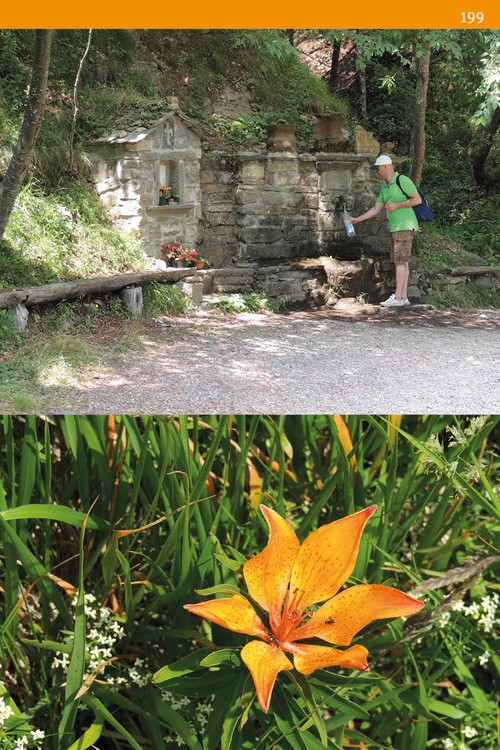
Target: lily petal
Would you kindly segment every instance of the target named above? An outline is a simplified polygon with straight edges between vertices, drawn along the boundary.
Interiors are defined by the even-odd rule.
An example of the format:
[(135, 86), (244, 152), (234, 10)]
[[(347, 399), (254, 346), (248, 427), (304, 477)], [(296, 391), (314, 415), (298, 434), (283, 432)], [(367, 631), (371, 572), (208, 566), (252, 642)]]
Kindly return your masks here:
[(295, 638), (300, 639), (314, 637), (318, 637), (325, 641), (339, 645), (349, 645), (354, 637), (361, 629), (374, 620), (413, 615), (421, 609), (424, 603), (396, 589), (381, 585), (374, 584), (370, 585), (355, 585), (341, 592), (327, 602), (316, 611), (307, 623), (296, 631)]
[(234, 632), (257, 636), (268, 639), (269, 633), (249, 602), (242, 596), (235, 594), (228, 598), (214, 599), (194, 604), (188, 604), (183, 607), (191, 612)]
[(301, 673), (307, 675), (320, 668), (324, 668), (332, 666), (344, 667), (359, 670), (368, 670), (367, 658), (368, 651), (364, 646), (357, 644), (346, 650), (341, 650), (325, 646), (318, 646), (303, 644), (294, 644), (294, 667)]
[(355, 566), (361, 535), (367, 521), (376, 509), (375, 504), (360, 511), (320, 527), (309, 535), (302, 544), (291, 573), (290, 588), (293, 597), (288, 604), (288, 609), (294, 608), (301, 612), (311, 604), (327, 600), (334, 596), (351, 574)]
[(278, 626), (283, 602), (288, 585), (292, 568), (300, 547), (300, 543), (291, 525), (275, 511), (261, 504), (260, 508), (269, 527), (269, 539), (268, 544), (264, 550), (249, 560), (243, 567), (243, 574), (251, 597), (264, 609), (269, 613), (271, 627), (274, 631)]
[(250, 641), (241, 649), (241, 658), (248, 668), (253, 679), (259, 703), (267, 714), (272, 692), (277, 676), (280, 671), (293, 669), (293, 665), (285, 655), (282, 650), (261, 641)]

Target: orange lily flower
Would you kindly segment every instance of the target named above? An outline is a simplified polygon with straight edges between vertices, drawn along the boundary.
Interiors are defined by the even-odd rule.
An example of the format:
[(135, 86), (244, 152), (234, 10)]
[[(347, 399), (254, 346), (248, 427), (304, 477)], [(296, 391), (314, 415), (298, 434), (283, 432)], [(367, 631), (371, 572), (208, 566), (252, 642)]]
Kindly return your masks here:
[[(269, 541), (265, 549), (244, 564), (243, 573), (250, 597), (268, 613), (269, 626), (265, 625), (246, 598), (238, 594), (195, 604), (184, 605), (185, 609), (232, 631), (258, 637), (245, 645), (241, 651), (241, 657), (251, 673), (260, 705), (267, 713), (276, 677), (280, 671), (295, 669), (306, 676), (319, 668), (336, 666), (367, 671), (367, 649), (359, 643), (344, 650), (327, 646), (297, 642), (306, 639), (316, 638), (341, 646), (349, 646), (354, 636), (372, 620), (412, 615), (423, 607), (423, 603), (400, 591), (381, 585), (355, 585), (338, 593), (354, 569), (362, 532), (368, 519), (376, 509), (375, 505), (320, 527), (311, 533), (301, 545), (291, 525), (275, 511), (261, 504), (260, 508), (269, 527)], [(285, 654), (293, 654), (293, 665)], [(312, 605), (325, 602), (315, 610)]]

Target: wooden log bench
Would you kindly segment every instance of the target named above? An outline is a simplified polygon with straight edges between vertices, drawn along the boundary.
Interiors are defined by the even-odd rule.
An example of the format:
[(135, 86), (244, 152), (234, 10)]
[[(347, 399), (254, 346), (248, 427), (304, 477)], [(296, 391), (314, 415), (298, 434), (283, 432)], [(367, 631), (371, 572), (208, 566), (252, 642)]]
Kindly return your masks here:
[(492, 275), (500, 279), (500, 266), (463, 266), (450, 269), (451, 276), (479, 276)]
[(4, 289), (0, 289), (0, 308), (12, 308), (18, 305), (29, 306), (82, 297), (91, 294), (99, 294), (117, 291), (126, 287), (141, 285), (147, 282), (174, 283), (185, 277), (196, 275), (197, 271), (192, 268), (168, 268), (164, 270), (152, 270), (122, 274), (106, 277), (99, 277), (60, 282), (31, 287)]
[(190, 298), (193, 304), (199, 304), (203, 296), (203, 279), (195, 283), (193, 277), (206, 273), (192, 268), (169, 268), (162, 270), (152, 270), (128, 273), (111, 276), (52, 283), (33, 287), (6, 289), (0, 289), (0, 309), (7, 308), (13, 311), (15, 324), (19, 331), (24, 331), (28, 324), (28, 306), (43, 304), (84, 297), (90, 295), (121, 291), (124, 304), (131, 312), (133, 317), (141, 317), (143, 310), (142, 284), (155, 281), (161, 283), (171, 284), (186, 280), (182, 290)]

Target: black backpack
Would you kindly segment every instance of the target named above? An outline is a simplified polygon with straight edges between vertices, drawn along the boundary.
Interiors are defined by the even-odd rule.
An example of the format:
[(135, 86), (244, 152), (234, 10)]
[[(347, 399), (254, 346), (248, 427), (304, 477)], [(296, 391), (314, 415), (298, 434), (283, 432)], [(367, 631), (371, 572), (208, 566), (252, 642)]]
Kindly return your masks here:
[[(413, 207), (413, 209), (419, 222), (432, 221), (435, 219), (435, 212), (428, 203), (424, 191), (417, 187), (418, 193), (422, 199), (422, 203)], [(401, 186), (400, 181), (401, 175), (397, 175), (396, 181), (399, 188), (408, 200), (410, 197)]]

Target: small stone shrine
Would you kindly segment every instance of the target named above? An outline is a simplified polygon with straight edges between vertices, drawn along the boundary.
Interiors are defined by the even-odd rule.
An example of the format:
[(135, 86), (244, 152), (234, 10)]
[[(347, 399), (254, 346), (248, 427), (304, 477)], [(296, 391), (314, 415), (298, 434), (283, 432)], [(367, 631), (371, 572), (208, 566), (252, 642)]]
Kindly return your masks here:
[(137, 127), (128, 131), (119, 131), (100, 138), (90, 144), (89, 152), (93, 167), (93, 178), (96, 190), (102, 202), (109, 207), (116, 223), (128, 229), (139, 230), (144, 239), (147, 250), (153, 257), (161, 257), (160, 248), (166, 242), (181, 241), (188, 246), (194, 247), (198, 238), (198, 225), (201, 215), (200, 163), (201, 155), (201, 141), (198, 135), (178, 108), (176, 97), (170, 97), (168, 112), (151, 127)]

